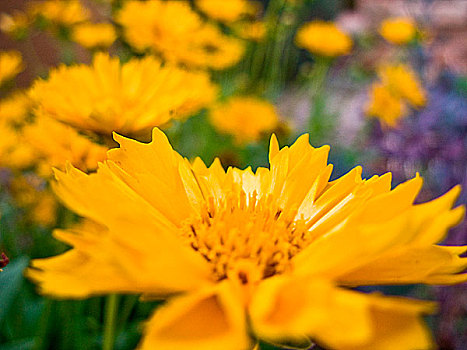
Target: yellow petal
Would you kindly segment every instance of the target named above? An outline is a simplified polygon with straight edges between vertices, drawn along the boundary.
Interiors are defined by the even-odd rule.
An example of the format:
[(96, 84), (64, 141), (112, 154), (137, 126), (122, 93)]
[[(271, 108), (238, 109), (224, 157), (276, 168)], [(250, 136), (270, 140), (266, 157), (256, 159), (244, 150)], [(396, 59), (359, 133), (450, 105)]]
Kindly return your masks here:
[(338, 279), (343, 283), (347, 285), (399, 284), (425, 283), (448, 284), (467, 280), (467, 274), (459, 275), (455, 274), (467, 268), (467, 258), (461, 258), (457, 256), (467, 250), (467, 247), (459, 251), (453, 247), (432, 246), (424, 248), (414, 247), (409, 246), (397, 249), (384, 255), (373, 261), (365, 265), (343, 275)]
[(276, 277), (263, 282), (254, 296), (249, 309), (252, 326), (255, 333), (261, 338), (272, 341), (294, 340), (306, 335), (326, 348), (339, 349), (404, 349), (408, 350), (419, 349), (428, 349), (432, 347), (431, 337), (420, 316), (421, 314), (433, 311), (433, 304), (411, 300), (385, 297), (377, 295), (368, 295), (334, 287), (328, 282), (317, 280), (294, 280), (281, 277)]
[(372, 337), (367, 343), (356, 346), (342, 347), (343, 350), (415, 350), (428, 350), (435, 349), (435, 345), (431, 336), (429, 329), (424, 323), (421, 315), (435, 312), (435, 305), (431, 303), (417, 301), (400, 298), (388, 298), (376, 295), (370, 295), (369, 298), (371, 319), (373, 325)]
[(161, 349), (170, 350), (189, 349), (216, 350), (220, 349), (227, 350), (241, 350), (250, 348), (246, 327), (246, 320), (242, 304), (233, 292), (229, 283), (222, 283), (213, 288), (205, 289), (185, 295), (173, 298), (165, 305), (158, 309), (146, 325), (142, 342), (139, 349), (144, 350)]
[(115, 134), (115, 140), (120, 144), (120, 148), (114, 149), (108, 152), (109, 164), (110, 169), (132, 189), (172, 222), (176, 224), (190, 216), (192, 212), (192, 208), (190, 204), (179, 172), (180, 164), (184, 161), (172, 148), (166, 136), (159, 129), (153, 128), (152, 141), (147, 145), (128, 138)]
[[(143, 225), (127, 224), (122, 222), (119, 229), (110, 230), (100, 225), (87, 223), (77, 228), (66, 231), (55, 231), (55, 237), (73, 246), (73, 249), (61, 255), (45, 259), (37, 259), (32, 261), (32, 269), (28, 269), (28, 276), (39, 284), (42, 293), (61, 297), (80, 298), (113, 292), (128, 293), (144, 293), (154, 295), (165, 295), (177, 292), (195, 289), (210, 283), (210, 270), (204, 261), (176, 241), (166, 240), (156, 236)], [(133, 233), (131, 239), (127, 238), (129, 232)]]

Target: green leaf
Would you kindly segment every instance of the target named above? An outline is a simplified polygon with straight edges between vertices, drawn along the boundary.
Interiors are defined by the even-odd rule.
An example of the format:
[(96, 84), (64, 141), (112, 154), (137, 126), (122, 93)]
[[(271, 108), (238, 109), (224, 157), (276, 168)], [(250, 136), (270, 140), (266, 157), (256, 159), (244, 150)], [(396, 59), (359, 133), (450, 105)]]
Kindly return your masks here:
[(9, 342), (5, 344), (2, 344), (2, 350), (28, 350), (33, 348), (34, 344), (34, 338), (27, 338), (25, 339), (18, 340), (10, 342)]
[(0, 323), (1, 323), (16, 297), (19, 293), (23, 283), (24, 279), (23, 275), (23, 271), (27, 266), (29, 262), (28, 258), (23, 256), (18, 258), (13, 259), (8, 266), (4, 268), (3, 272), (0, 273)]

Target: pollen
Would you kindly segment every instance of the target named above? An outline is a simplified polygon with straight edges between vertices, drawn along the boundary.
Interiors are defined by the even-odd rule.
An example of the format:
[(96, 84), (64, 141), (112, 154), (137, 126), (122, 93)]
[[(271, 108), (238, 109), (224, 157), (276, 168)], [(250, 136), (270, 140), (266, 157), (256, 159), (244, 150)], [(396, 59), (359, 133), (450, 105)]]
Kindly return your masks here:
[(310, 238), (306, 221), (302, 218), (297, 218), (297, 209), (291, 208), (285, 210), (277, 205), (275, 198), (271, 195), (258, 198), (256, 191), (248, 195), (243, 191), (227, 195), (221, 199), (209, 198), (201, 216), (186, 221), (183, 226), (182, 235), (188, 245), (197, 252), (212, 265), (214, 275), (217, 280), (235, 277), (243, 284), (254, 282), (287, 271), (290, 267), (290, 259), (309, 244)]

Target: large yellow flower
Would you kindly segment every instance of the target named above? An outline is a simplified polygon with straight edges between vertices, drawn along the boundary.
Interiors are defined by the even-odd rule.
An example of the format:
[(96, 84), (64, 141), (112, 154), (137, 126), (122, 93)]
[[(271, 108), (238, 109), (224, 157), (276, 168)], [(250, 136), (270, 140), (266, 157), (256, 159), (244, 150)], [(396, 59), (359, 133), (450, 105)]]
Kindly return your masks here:
[(427, 94), (415, 72), (407, 65), (403, 64), (398, 64), (392, 65), (388, 64), (381, 67), (379, 74), (382, 81), (395, 95), (406, 100), (415, 107), (421, 107), (425, 105), (427, 100)]
[(352, 39), (347, 34), (342, 31), (332, 22), (316, 21), (312, 21), (301, 27), (297, 33), (296, 39), (297, 45), (304, 48), (314, 54), (327, 57), (334, 57), (349, 54), (352, 47)]
[(5, 51), (0, 53), (0, 85), (7, 81), (12, 79), (21, 72), (24, 68), (22, 58), (20, 53), (16, 51)]
[(380, 28), (380, 33), (383, 37), (383, 38), (392, 43), (399, 45), (403, 45), (408, 43), (415, 37), (416, 33), (416, 27), (414, 21), (410, 18), (400, 17), (386, 19), (382, 22)]
[(240, 60), (244, 51), (244, 46), (239, 40), (227, 37), (215, 26), (205, 22), (183, 1), (169, 1), (152, 0), (144, 2), (132, 1), (127, 2), (119, 13), (117, 20), (124, 28), (124, 34), (127, 41), (137, 50), (144, 51), (151, 49), (161, 54), (167, 61), (179, 63), (194, 67), (221, 69), (234, 65)]
[(79, 133), (71, 127), (49, 118), (39, 116), (34, 123), (25, 126), (22, 131), (27, 143), (34, 149), (36, 157), (42, 161), (42, 172), (44, 176), (50, 175), (52, 167), (64, 169), (67, 162), (83, 171), (90, 171), (96, 169), (99, 161), (104, 161), (107, 148), (92, 141)]
[(108, 135), (114, 130), (124, 134), (137, 133), (168, 122), (172, 118), (182, 118), (198, 111), (216, 98), (217, 87), (211, 82), (206, 72), (191, 72), (169, 65), (162, 65), (160, 61), (150, 56), (143, 59), (133, 59), (122, 65), (118, 58), (112, 58), (102, 53), (95, 56), (92, 66), (78, 65), (69, 67), (63, 66), (51, 72), (48, 80), (40, 80), (35, 83), (30, 93), (42, 114), (69, 124), (79, 129), (92, 131)]
[(360, 166), (334, 181), (329, 180), (333, 166), (327, 164), (328, 147), (314, 148), (309, 145), (307, 135), (300, 137), (292, 146), (280, 149), (275, 137), (270, 140), (270, 168), (224, 170), (217, 159), (209, 168), (198, 158), (192, 164), (173, 150), (164, 134), (154, 128), (152, 143), (144, 144), (116, 135), (120, 148), (109, 151), (107, 160), (95, 174), (87, 175), (69, 166), (66, 172), (56, 171), (55, 191), (67, 205), (80, 215), (96, 223), (79, 229), (56, 232), (56, 237), (72, 246), (71, 250), (59, 256), (35, 261), (27, 274), (39, 284), (42, 293), (62, 297), (82, 298), (105, 293), (141, 293), (146, 297), (172, 297), (147, 323), (141, 349), (248, 349), (254, 344), (249, 335), (277, 342), (302, 339), (306, 336), (327, 347), (337, 349), (432, 349), (433, 343), (420, 315), (433, 311), (433, 304), (354, 291), (347, 288), (362, 285), (421, 283), (449, 284), (467, 280), (466, 274), (459, 274), (467, 265), (465, 258), (459, 258), (467, 247), (439, 246), (448, 228), (460, 221), (464, 213), (463, 207), (451, 208), (459, 192), (459, 186), (438, 199), (424, 204), (412, 204), (423, 182), (419, 176), (391, 190), (391, 173), (362, 180)]
[(215, 106), (210, 110), (210, 119), (213, 124), (219, 131), (233, 135), (237, 143), (244, 143), (258, 140), (262, 133), (269, 132), (275, 128), (279, 122), (279, 118), (274, 105), (265, 100), (252, 97), (234, 97), (229, 99), (226, 103)]

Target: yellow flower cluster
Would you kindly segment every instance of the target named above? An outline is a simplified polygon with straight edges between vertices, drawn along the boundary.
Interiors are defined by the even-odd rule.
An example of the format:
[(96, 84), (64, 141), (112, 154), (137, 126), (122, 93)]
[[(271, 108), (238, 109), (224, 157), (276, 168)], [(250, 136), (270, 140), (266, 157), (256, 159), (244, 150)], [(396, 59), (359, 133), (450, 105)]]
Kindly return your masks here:
[(265, 100), (252, 97), (233, 97), (224, 103), (213, 107), (210, 111), (210, 119), (215, 128), (222, 132), (233, 135), (237, 143), (241, 144), (258, 140), (263, 133), (269, 132), (275, 128), (279, 122), (279, 118), (275, 108), (272, 104)]
[(429, 203), (413, 204), (423, 184), (419, 175), (391, 190), (391, 173), (365, 179), (361, 177), (362, 169), (357, 167), (331, 182), (332, 165), (327, 164), (329, 147), (314, 148), (308, 144), (308, 135), (301, 136), (291, 147), (280, 148), (275, 136), (270, 139), (269, 168), (224, 170), (217, 159), (209, 168), (198, 158), (192, 164), (173, 150), (166, 137), (160, 130), (154, 128), (152, 143), (145, 144), (116, 135), (120, 148), (109, 151), (107, 160), (95, 174), (87, 175), (70, 166), (63, 172), (56, 172), (55, 192), (70, 208), (95, 223), (66, 231), (56, 231), (56, 237), (74, 248), (60, 256), (33, 261), (27, 275), (38, 283), (42, 292), (49, 295), (78, 298), (110, 293), (134, 293), (149, 297), (170, 296), (170, 300), (158, 310), (147, 324), (140, 349), (214, 349), (235, 350), (252, 348), (251, 336), (276, 343), (310, 338), (325, 347), (335, 349), (384, 350), (433, 349), (433, 342), (421, 316), (434, 310), (433, 304), (396, 297), (362, 293), (348, 287), (387, 284), (448, 284), (466, 281), (466, 258), (460, 257), (467, 247), (437, 245), (444, 239), (446, 231), (462, 219), (464, 207), (452, 208), (460, 191), (459, 186)]
[(381, 82), (375, 83), (370, 90), (370, 102), (367, 108), (366, 112), (368, 116), (378, 118), (385, 125), (392, 127), (397, 126), (398, 121), (406, 115), (408, 110), (406, 103), (416, 108), (424, 106), (427, 100), (426, 93), (415, 73), (411, 68), (403, 64), (385, 65), (379, 70), (379, 75)]
[(244, 44), (236, 39), (228, 37), (221, 32), (217, 27), (209, 23), (204, 22), (198, 14), (194, 12), (186, 2), (176, 1), (169, 1), (151, 0), (146, 2), (132, 1), (125, 3), (116, 20), (123, 26), (125, 37), (129, 44), (141, 52), (151, 50), (162, 55), (165, 60), (193, 67), (220, 69), (226, 68), (233, 65), (239, 61), (244, 54)]
[(17, 51), (4, 51), (0, 53), (0, 86), (5, 82), (10, 80), (14, 78), (25, 68), (23, 63), (21, 54)]
[(105, 48), (111, 46), (116, 39), (116, 34), (115, 29), (112, 24), (108, 23), (83, 23), (79, 24), (73, 28), (72, 36), (74, 41), (87, 48)]
[(198, 8), (205, 14), (209, 17), (219, 21), (229, 23), (234, 22), (239, 20), (246, 15), (254, 15), (257, 11), (258, 7), (252, 1), (244, 0), (230, 0), (226, 1), (210, 0), (196, 0), (195, 3)]
[(330, 57), (334, 57), (349, 54), (352, 47), (352, 39), (347, 34), (342, 31), (332, 22), (316, 21), (312, 21), (300, 28), (296, 36), (296, 41), (297, 45), (307, 50), (311, 53), (319, 56)]
[(142, 132), (149, 128), (165, 124), (172, 118), (183, 118), (196, 112), (214, 100), (217, 93), (217, 87), (211, 82), (208, 74), (204, 72), (191, 72), (169, 65), (163, 65), (156, 58), (149, 56), (142, 59), (133, 59), (122, 65), (118, 58), (111, 58), (106, 54), (100, 53), (95, 56), (91, 66), (81, 64), (69, 67), (63, 66), (51, 71), (49, 79), (37, 81), (29, 93), (43, 115), (66, 123), (80, 130), (96, 132), (110, 137), (113, 130), (127, 135)]
[(400, 45), (404, 45), (408, 43), (414, 39), (417, 31), (416, 26), (414, 22), (411, 18), (404, 17), (388, 18), (382, 22), (379, 30), (382, 37), (388, 41), (394, 44)]

